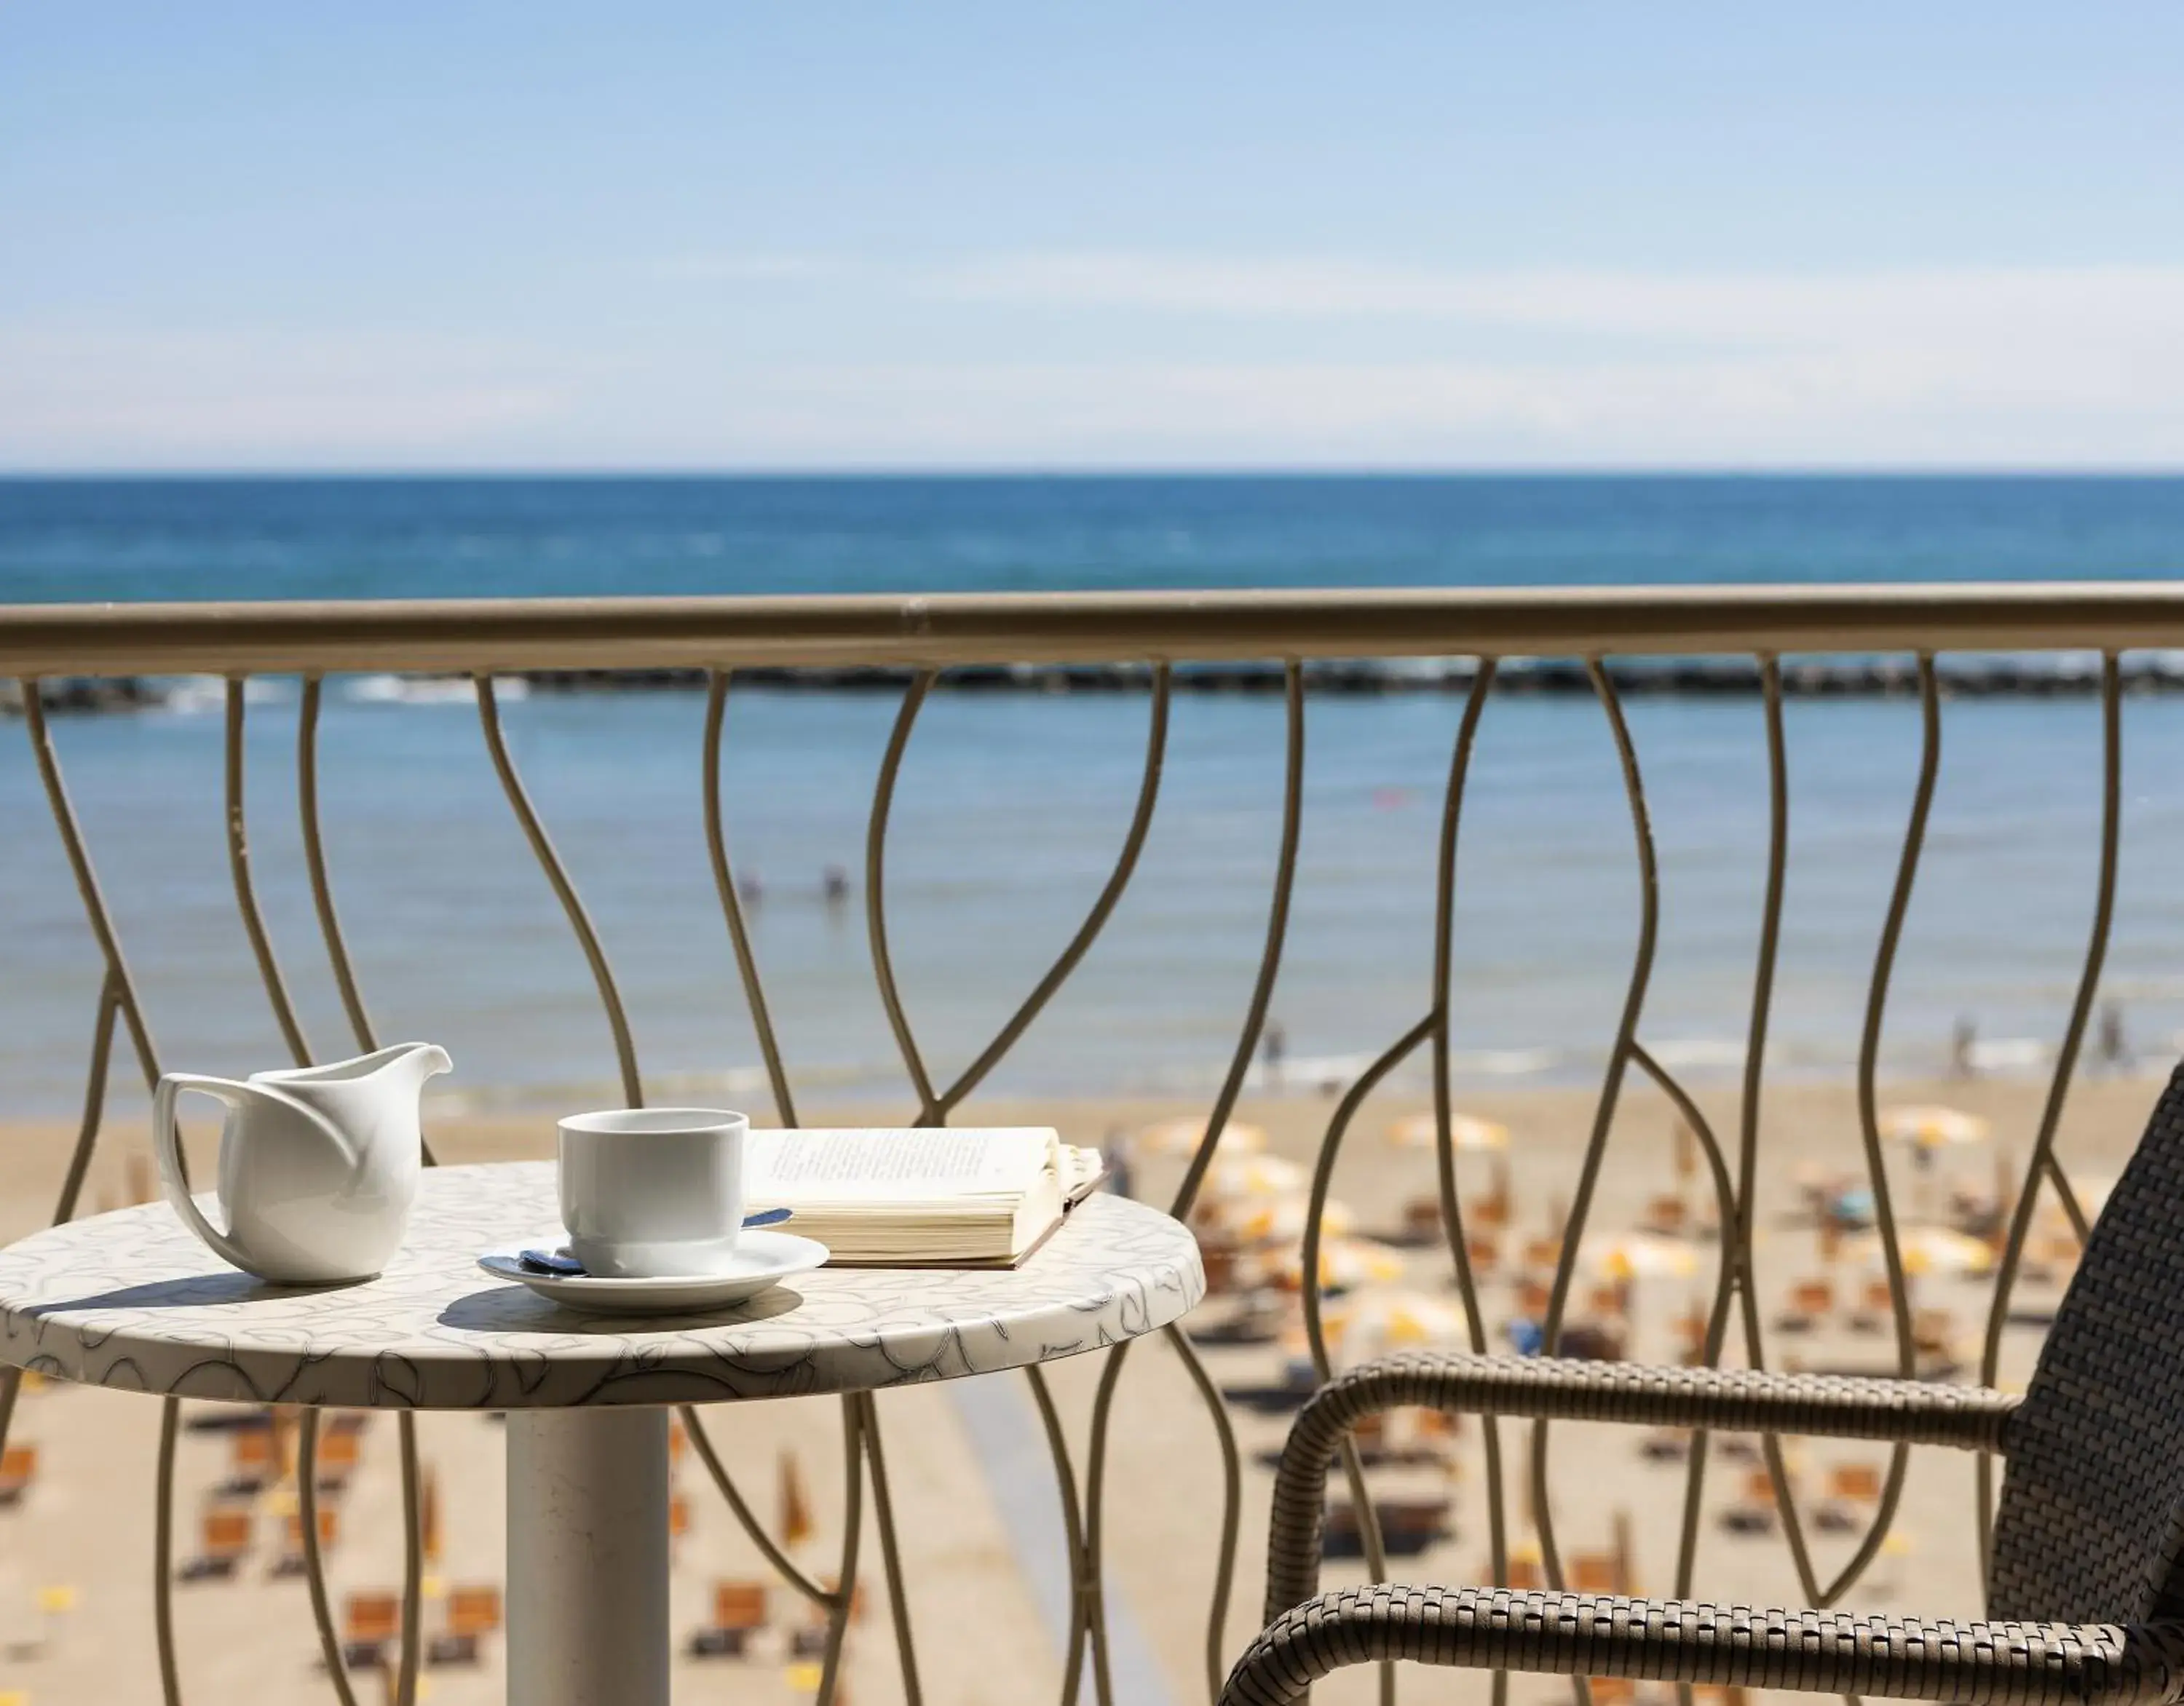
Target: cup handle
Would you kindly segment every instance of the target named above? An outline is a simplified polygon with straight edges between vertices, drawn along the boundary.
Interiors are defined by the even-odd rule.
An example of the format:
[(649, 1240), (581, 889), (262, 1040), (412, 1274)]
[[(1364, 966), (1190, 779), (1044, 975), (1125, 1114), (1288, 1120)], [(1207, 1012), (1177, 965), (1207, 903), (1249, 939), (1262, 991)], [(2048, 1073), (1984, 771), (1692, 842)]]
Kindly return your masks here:
[(156, 1086), (153, 1105), (153, 1144), (164, 1195), (181, 1220), (211, 1250), (234, 1266), (249, 1272), (254, 1265), (231, 1237), (211, 1225), (191, 1196), (184, 1178), (175, 1111), (176, 1098), (181, 1092), (193, 1090), (220, 1100), (231, 1115), (242, 1104), (245, 1093), (243, 1086), (228, 1080), (192, 1074), (172, 1073), (163, 1075)]

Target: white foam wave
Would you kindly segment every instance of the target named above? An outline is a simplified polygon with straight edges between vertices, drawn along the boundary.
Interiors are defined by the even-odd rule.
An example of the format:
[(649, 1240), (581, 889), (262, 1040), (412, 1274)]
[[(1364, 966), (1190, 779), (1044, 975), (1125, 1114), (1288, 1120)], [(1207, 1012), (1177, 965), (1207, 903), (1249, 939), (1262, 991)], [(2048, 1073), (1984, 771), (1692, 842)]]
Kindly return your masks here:
[(1969, 1064), (1977, 1070), (1990, 1071), (2006, 1071), (2043, 1065), (2052, 1053), (2049, 1043), (2037, 1038), (1998, 1038), (1973, 1042), (1968, 1052)]
[(1702, 1037), (1685, 1039), (1671, 1039), (1646, 1045), (1654, 1059), (1665, 1067), (1716, 1068), (1724, 1069), (1742, 1067), (1746, 1058), (1746, 1045), (1741, 1041)]
[(1451, 1070), (1457, 1075), (1498, 1077), (1527, 1077), (1551, 1072), (1563, 1058), (1557, 1050), (1542, 1047), (1469, 1051), (1451, 1053)]
[[(159, 708), (175, 714), (194, 715), (224, 709), (228, 682), (219, 675), (192, 675), (175, 678), (164, 684)], [(245, 704), (279, 703), (287, 702), (292, 695), (290, 683), (251, 677), (242, 683)]]
[[(416, 705), (473, 704), (476, 689), (470, 678), (457, 676), (421, 676), (385, 674), (357, 677), (347, 684), (343, 696), (352, 703)], [(519, 677), (495, 681), (496, 697), (504, 703), (528, 697), (529, 683)]]

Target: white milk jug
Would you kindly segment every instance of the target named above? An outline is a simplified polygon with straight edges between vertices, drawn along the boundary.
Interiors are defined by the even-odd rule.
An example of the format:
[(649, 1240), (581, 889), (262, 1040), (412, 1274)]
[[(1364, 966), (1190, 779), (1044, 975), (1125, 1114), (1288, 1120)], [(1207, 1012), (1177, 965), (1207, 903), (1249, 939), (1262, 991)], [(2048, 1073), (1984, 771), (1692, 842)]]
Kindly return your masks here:
[[(421, 1164), (421, 1098), (426, 1081), (452, 1068), (448, 1055), (437, 1045), (413, 1042), (330, 1065), (255, 1073), (242, 1081), (179, 1072), (161, 1077), (153, 1102), (153, 1140), (166, 1197), (187, 1225), (218, 1255), (247, 1272), (281, 1283), (319, 1283), (368, 1278), (381, 1273), (400, 1244)], [(176, 1098), (187, 1090), (219, 1098), (227, 1109), (219, 1153), (217, 1194), (227, 1225), (224, 1232), (209, 1222), (184, 1185), (175, 1112)]]

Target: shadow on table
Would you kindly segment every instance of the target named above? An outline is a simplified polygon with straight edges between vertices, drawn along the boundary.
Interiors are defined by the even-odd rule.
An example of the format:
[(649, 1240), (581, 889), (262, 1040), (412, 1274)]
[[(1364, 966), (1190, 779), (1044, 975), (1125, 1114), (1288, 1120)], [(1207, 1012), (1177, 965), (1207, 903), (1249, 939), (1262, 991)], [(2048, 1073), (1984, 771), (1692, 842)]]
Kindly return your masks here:
[(240, 1271), (226, 1271), (144, 1283), (27, 1306), (21, 1313), (32, 1318), (77, 1310), (148, 1310), (223, 1306), (338, 1292), (367, 1282), (352, 1280), (320, 1284), (275, 1284)]
[(517, 1284), (488, 1286), (452, 1300), (437, 1316), (439, 1325), (460, 1331), (493, 1333), (523, 1332), (610, 1336), (751, 1324), (792, 1312), (803, 1303), (803, 1296), (792, 1286), (778, 1286), (744, 1303), (710, 1309), (660, 1314), (602, 1314), (582, 1313), (561, 1307)]

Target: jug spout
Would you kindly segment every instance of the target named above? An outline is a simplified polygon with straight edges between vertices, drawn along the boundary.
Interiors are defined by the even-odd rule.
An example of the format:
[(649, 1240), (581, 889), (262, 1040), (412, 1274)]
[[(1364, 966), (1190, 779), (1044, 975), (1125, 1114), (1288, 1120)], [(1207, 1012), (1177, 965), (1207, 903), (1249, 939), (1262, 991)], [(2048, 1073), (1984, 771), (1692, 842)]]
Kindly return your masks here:
[(427, 1042), (415, 1042), (396, 1046), (380, 1053), (390, 1057), (379, 1070), (387, 1075), (391, 1081), (405, 1084), (412, 1093), (421, 1096), (423, 1086), (431, 1078), (452, 1071), (452, 1062), (447, 1052), (438, 1045)]

